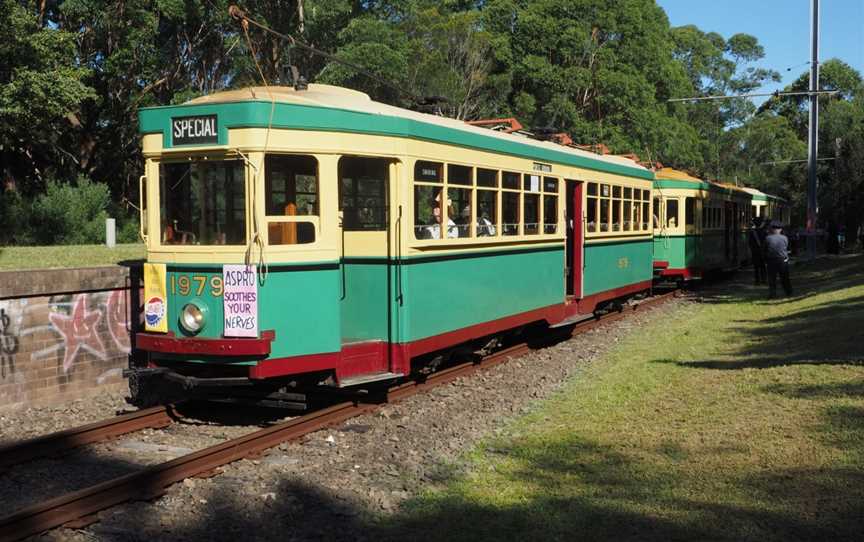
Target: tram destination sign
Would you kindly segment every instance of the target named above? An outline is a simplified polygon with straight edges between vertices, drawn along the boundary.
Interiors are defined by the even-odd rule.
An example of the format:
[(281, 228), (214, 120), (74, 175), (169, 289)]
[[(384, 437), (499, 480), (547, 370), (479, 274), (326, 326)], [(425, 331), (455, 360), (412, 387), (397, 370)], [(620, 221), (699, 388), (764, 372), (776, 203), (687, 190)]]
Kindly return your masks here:
[(190, 145), (213, 144), (218, 143), (217, 115), (203, 115), (199, 116), (172, 117), (172, 139), (173, 145)]

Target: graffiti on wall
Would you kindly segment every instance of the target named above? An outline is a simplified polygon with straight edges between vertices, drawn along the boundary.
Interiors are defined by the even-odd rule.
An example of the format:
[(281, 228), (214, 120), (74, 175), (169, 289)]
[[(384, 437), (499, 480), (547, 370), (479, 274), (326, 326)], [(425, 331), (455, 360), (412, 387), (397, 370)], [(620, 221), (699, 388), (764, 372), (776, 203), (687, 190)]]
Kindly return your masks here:
[(128, 292), (116, 290), (108, 292), (54, 296), (41, 303), (20, 303), (17, 308), (21, 313), (20, 318), (22, 322), (17, 338), (21, 341), (34, 340), (38, 335), (40, 348), (31, 350), (30, 360), (41, 360), (56, 356), (64, 374), (70, 373), (85, 352), (102, 361), (130, 353), (130, 341), (126, 315), (129, 304)]
[(5, 379), (10, 376), (15, 372), (15, 355), (19, 348), (19, 339), (13, 327), (13, 321), (11, 315), (7, 312), (6, 307), (0, 307), (0, 379)]

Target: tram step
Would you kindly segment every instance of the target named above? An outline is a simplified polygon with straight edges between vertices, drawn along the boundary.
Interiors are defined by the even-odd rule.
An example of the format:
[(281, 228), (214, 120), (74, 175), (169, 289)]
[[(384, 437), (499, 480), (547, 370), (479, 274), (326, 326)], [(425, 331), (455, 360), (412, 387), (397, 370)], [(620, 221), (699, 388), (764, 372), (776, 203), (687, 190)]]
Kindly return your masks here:
[(384, 380), (399, 378), (405, 375), (400, 373), (384, 372), (379, 373), (373, 373), (360, 375), (353, 377), (343, 378), (339, 380), (339, 386), (340, 388)]

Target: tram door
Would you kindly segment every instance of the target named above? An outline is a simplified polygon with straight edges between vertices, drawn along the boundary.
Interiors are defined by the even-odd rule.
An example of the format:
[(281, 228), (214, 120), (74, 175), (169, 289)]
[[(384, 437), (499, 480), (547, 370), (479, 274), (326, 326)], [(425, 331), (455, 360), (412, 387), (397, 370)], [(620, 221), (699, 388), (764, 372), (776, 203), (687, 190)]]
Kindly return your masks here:
[(732, 255), (733, 247), (737, 247), (737, 244), (733, 238), (734, 226), (734, 204), (730, 202), (724, 202), (724, 246), (725, 262), (728, 264), (732, 259)]
[(566, 295), (580, 299), (583, 295), (584, 247), (585, 219), (583, 210), (583, 195), (584, 185), (583, 181), (565, 180), (566, 192), (565, 198), (566, 204), (565, 216), (567, 237), (566, 242), (566, 261), (565, 265)]
[(390, 238), (393, 217), (390, 211), (390, 179), (396, 178), (396, 163), (393, 159), (356, 156), (342, 156), (338, 166), (339, 209), (341, 213), (341, 253), (340, 272), (341, 295), (340, 300), (343, 356), (351, 353), (342, 363), (358, 364), (356, 369), (372, 374), (390, 371), (390, 349), (386, 346), (392, 342), (394, 326), (392, 322), (391, 305), (392, 294), (391, 261), (393, 254)]

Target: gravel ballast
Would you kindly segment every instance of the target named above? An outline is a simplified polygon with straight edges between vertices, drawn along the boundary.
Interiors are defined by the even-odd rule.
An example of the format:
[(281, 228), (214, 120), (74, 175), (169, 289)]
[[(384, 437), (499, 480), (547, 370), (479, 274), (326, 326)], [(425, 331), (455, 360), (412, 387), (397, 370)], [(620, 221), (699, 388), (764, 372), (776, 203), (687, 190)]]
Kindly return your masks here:
[[(513, 360), (351, 420), (334, 429), (316, 432), (297, 442), (283, 444), (258, 460), (242, 460), (221, 468), (218, 475), (207, 479), (190, 479), (169, 488), (164, 496), (151, 502), (129, 503), (101, 512), (99, 522), (82, 529), (57, 529), (38, 538), (44, 540), (377, 540), (376, 522), (398, 512), (401, 502), (462, 472), (464, 454), (485, 438), (501, 433), (511, 419), (528, 412), (540, 401), (558, 391), (566, 380), (579, 377), (589, 364), (598, 362), (611, 346), (645, 322), (662, 317), (688, 301), (675, 298), (658, 307), (636, 311), (625, 318), (582, 333), (572, 339)], [(258, 425), (218, 425), (189, 418), (166, 429), (144, 431), (111, 442), (92, 446), (68, 457), (74, 467), (68, 477), (51, 474), (69, 469), (63, 460), (38, 461), (0, 474), (0, 502), (28, 503), (43, 496), (15, 497), (27, 488), (47, 487), (53, 496), (138, 466), (157, 463), (259, 429)], [(121, 393), (58, 409), (16, 411), (0, 417), (4, 441), (49, 432), (101, 419), (127, 409)], [(19, 506), (9, 506), (3, 509), (8, 514)]]

